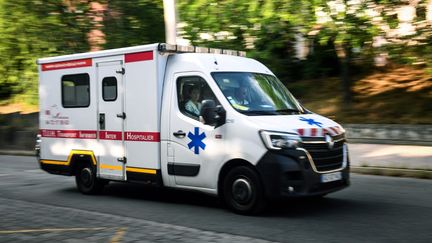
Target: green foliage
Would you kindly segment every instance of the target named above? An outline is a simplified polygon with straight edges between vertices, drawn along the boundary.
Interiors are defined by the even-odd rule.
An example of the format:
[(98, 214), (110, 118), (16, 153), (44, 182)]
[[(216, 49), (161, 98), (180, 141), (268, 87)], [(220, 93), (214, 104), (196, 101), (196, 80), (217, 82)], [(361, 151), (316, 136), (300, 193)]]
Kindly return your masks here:
[(0, 3), (0, 54), (2, 62), (0, 64), (0, 98), (5, 99), (13, 95), (19, 94), (23, 94), (28, 103), (37, 103), (37, 69), (36, 60), (41, 57), (78, 52), (82, 52), (88, 50), (88, 45), (86, 41), (86, 34), (89, 28), (86, 14), (87, 10), (87, 5), (77, 4), (75, 11), (72, 11), (60, 0), (39, 1), (33, 0), (18, 0), (12, 1), (2, 0)]
[[(320, 78), (345, 74), (349, 89), (349, 69), (355, 67), (356, 73), (372, 66), (374, 56), (387, 52), (391, 61), (406, 64), (421, 64), (432, 70), (432, 31), (431, 24), (426, 22), (426, 0), (418, 1), (416, 21), (423, 21), (422, 26), (417, 26), (415, 34), (398, 40), (381, 47), (373, 46), (373, 37), (386, 35), (381, 27), (395, 29), (400, 25), (396, 10), (401, 6), (407, 5), (407, 1), (396, 0), (253, 0), (182, 0), (176, 2), (182, 31), (178, 33), (194, 45), (247, 51), (249, 57), (258, 59), (271, 68), (281, 80), (288, 82), (311, 78)], [(163, 0), (79, 0), (0, 0), (0, 99), (4, 100), (17, 95), (30, 103), (35, 103), (37, 99), (37, 66), (35, 62), (37, 58), (89, 51), (89, 32), (95, 28), (103, 32), (106, 41), (101, 47), (107, 49), (159, 42), (164, 42)], [(104, 19), (97, 20), (90, 8), (94, 2), (102, 4), (107, 7), (100, 16)], [(311, 51), (306, 58), (298, 59), (297, 49), (301, 39)], [(379, 16), (373, 17), (370, 13), (378, 8)], [(410, 40), (419, 43), (407, 45)]]
[(138, 0), (134, 1), (128, 0), (111, 0), (107, 11), (105, 15), (103, 31), (105, 33), (106, 43), (103, 48), (108, 49), (146, 44), (160, 42), (164, 42), (165, 32), (163, 14), (163, 6), (162, 1), (144, 0)]
[[(239, 50), (244, 48), (244, 34), (251, 28), (253, 19), (250, 18), (251, 14), (257, 11), (255, 3), (243, 0), (235, 1), (222, 1), (212, 0), (210, 1), (198, 0), (179, 1), (178, 5), (180, 20), (187, 24), (184, 28), (183, 38), (190, 39), (193, 45), (197, 45), (230, 49), (235, 49)], [(201, 38), (201, 34), (206, 34), (207, 38)]]
[(283, 80), (295, 79), (298, 75), (297, 67), (299, 63), (295, 55), (295, 35), (299, 33), (306, 34), (313, 24), (313, 4), (308, 0), (299, 0), (277, 1), (267, 0), (257, 1), (233, 0), (217, 1), (189, 0), (180, 2), (178, 7), (181, 21), (185, 23), (183, 37), (190, 40), (195, 45), (199, 45), (248, 51), (248, 56), (255, 58), (269, 65), (276, 74)]

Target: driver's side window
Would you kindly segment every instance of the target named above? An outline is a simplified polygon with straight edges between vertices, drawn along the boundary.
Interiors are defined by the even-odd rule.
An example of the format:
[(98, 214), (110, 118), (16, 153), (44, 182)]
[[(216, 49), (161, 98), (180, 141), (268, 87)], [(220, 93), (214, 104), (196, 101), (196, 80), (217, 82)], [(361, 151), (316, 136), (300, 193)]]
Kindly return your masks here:
[(198, 76), (186, 76), (184, 77), (179, 77), (177, 80), (177, 88), (178, 106), (181, 112), (185, 115), (196, 120), (200, 121), (202, 101), (208, 99), (214, 100), (218, 105), (219, 103), (214, 94), (204, 79)]

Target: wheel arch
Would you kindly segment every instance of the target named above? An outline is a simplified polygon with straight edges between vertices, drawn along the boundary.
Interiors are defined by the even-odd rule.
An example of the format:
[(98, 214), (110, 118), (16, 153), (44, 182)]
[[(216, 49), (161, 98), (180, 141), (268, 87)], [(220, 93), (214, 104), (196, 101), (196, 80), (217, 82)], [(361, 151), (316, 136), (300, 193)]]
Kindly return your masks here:
[(218, 196), (223, 196), (223, 184), (225, 176), (227, 175), (230, 170), (236, 167), (243, 166), (249, 167), (250, 168), (254, 170), (259, 174), (256, 168), (253, 164), (246, 160), (238, 158), (230, 160), (223, 165), (219, 172), (218, 180), (217, 185), (217, 190)]
[(93, 151), (87, 150), (72, 150), (69, 155), (68, 160), (68, 161), (70, 168), (71, 175), (75, 175), (77, 169), (79, 165), (86, 164), (91, 164), (96, 169), (97, 162), (95, 157)]

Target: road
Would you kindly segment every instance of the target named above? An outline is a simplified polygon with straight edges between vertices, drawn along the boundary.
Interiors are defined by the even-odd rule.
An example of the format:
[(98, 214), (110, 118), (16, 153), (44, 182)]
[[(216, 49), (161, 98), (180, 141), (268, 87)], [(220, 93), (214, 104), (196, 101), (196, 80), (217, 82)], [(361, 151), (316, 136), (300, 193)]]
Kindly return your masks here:
[(252, 242), (268, 241), (291, 242), (390, 242), (432, 242), (432, 180), (372, 176), (352, 174), (352, 186), (345, 190), (332, 194), (321, 200), (290, 200), (273, 205), (263, 216), (241, 216), (232, 213), (223, 208), (215, 198), (198, 193), (151, 188), (141, 185), (121, 183), (110, 183), (103, 195), (93, 196), (84, 196), (75, 189), (74, 178), (47, 174), (39, 169), (34, 157), (0, 156), (0, 242), (20, 242), (53, 241), (76, 242), (85, 240), (91, 242), (173, 241), (184, 242), (196, 241), (201, 242)]

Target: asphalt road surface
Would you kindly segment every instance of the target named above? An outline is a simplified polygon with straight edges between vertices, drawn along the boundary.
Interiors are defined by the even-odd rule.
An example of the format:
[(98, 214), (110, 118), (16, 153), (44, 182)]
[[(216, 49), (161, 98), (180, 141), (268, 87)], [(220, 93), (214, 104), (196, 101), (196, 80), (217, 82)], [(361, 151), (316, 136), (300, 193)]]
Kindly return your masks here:
[(79, 193), (75, 187), (74, 178), (47, 174), (39, 169), (35, 157), (0, 156), (0, 242), (25, 242), (48, 241), (79, 242), (85, 240), (89, 242), (131, 242), (135, 241), (160, 242), (255, 242), (267, 241), (292, 242), (432, 242), (432, 180), (371, 176), (352, 174), (352, 185), (348, 189), (328, 195), (322, 200), (290, 200), (274, 204), (267, 212), (260, 216), (244, 216), (233, 214), (222, 207), (217, 199), (199, 193), (152, 188), (142, 185), (122, 183), (110, 183), (101, 196), (86, 196)]

